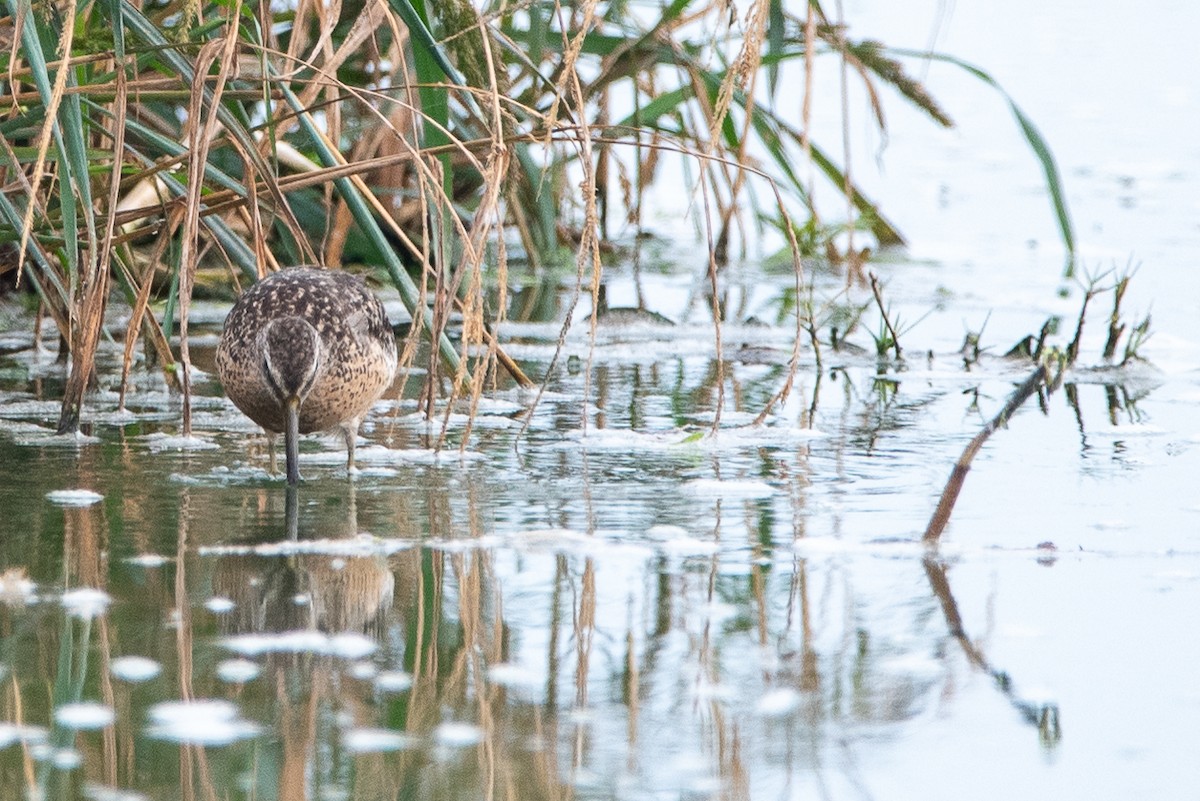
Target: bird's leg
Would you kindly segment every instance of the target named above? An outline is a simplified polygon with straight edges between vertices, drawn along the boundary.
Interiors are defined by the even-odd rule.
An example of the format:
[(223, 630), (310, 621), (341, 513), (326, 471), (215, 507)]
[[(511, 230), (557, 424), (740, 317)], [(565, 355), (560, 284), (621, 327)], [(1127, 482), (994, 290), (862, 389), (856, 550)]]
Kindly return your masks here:
[(267, 443), (269, 458), (269, 471), (272, 476), (276, 475), (277, 471), (276, 448), (276, 435), (272, 432), (264, 430)]
[(353, 475), (355, 468), (355, 457), (356, 437), (359, 424), (359, 418), (353, 418), (343, 423), (342, 428), (346, 443), (347, 449), (347, 471), (348, 475)]

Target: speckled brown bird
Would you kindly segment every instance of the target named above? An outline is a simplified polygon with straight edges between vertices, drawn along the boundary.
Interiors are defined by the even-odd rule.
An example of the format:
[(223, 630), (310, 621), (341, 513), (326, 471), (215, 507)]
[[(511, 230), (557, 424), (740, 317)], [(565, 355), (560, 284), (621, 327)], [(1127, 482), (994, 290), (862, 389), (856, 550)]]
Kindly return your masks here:
[(216, 357), (218, 373), (227, 395), (244, 414), (267, 431), (274, 453), (274, 434), (285, 434), (288, 483), (297, 484), (300, 479), (298, 460), (300, 434), (340, 427), (346, 436), (348, 469), (353, 469), (356, 434), (363, 415), (392, 383), (397, 363), (395, 337), (383, 306), (360, 279), (344, 272), (299, 266), (272, 274), (245, 291), (226, 318)]

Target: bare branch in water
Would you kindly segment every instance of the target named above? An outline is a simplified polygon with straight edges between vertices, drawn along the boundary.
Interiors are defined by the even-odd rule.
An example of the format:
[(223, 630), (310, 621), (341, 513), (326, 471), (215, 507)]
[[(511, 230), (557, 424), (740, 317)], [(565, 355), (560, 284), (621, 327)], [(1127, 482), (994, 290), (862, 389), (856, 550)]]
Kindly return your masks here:
[(979, 451), (994, 431), (1003, 426), (1024, 402), (1043, 386), (1050, 383), (1050, 369), (1044, 361), (1014, 391), (998, 414), (988, 422), (966, 447), (956, 463), (923, 537), (923, 542), (936, 545), (947, 524), (972, 462)]

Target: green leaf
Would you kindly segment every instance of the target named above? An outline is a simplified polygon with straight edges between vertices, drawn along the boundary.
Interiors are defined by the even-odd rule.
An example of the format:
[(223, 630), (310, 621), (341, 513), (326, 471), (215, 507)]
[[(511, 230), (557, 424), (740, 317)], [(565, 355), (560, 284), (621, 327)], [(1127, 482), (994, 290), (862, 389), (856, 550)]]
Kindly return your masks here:
[(1048, 144), (1034, 123), (992, 76), (982, 69), (957, 57), (939, 53), (897, 49), (890, 51), (899, 56), (927, 59), (951, 64), (962, 69), (996, 90), (1005, 100), (1014, 116), (1023, 135), (1040, 164), (1051, 200), (1062, 240), (1069, 254), (1073, 257), (1076, 252), (1076, 245), (1073, 225), (1067, 206), (1065, 194), (1056, 161)]

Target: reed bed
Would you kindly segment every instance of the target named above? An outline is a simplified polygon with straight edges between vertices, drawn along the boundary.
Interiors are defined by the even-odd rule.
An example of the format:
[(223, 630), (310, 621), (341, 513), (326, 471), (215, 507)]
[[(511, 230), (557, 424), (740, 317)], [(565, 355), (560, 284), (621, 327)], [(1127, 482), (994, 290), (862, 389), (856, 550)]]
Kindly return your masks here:
[[(126, 377), (144, 337), (168, 381), (185, 392), (184, 431), (190, 431), (188, 309), (197, 291), (231, 295), (269, 270), (292, 264), (363, 265), (397, 288), (414, 321), (403, 355), (411, 364), (430, 341), (424, 401), (429, 414), (437, 397), (477, 397), (491, 381), (532, 384), (492, 335), (507, 313), (511, 271), (574, 276), (575, 297), (590, 292), (595, 309), (614, 231), (637, 243), (650, 187), (681, 173), (689, 177), (697, 233), (710, 255), (697, 266), (711, 283), (715, 343), (720, 356), (720, 272), (744, 241), (764, 228), (781, 232), (802, 298), (805, 256), (816, 253), (859, 270), (862, 242), (874, 248), (903, 244), (903, 236), (853, 180), (847, 144), (815, 141), (809, 133), (814, 103), (841, 103), (845, 120), (848, 79), (866, 87), (868, 113), (883, 127), (884, 88), (927, 113), (932, 125), (950, 126), (950, 117), (904, 66), (915, 55), (863, 40), (815, 1), (793, 9), (776, 0), (741, 5), (688, 0), (651, 4), (370, 0), (364, 3), (136, 3), (125, 0), (59, 5), (10, 0), (0, 35), (10, 45), (0, 53), (0, 275), (36, 294), (41, 317), (52, 321), (71, 364), (58, 423), (60, 433), (76, 430), (101, 336), (123, 337)], [(1052, 155), (1031, 121), (1012, 103), (1017, 123), (1043, 167), (1066, 249), (1073, 252), (1073, 235)], [(817, 96), (812, 76), (817, 59), (838, 59), (843, 76), (841, 96)], [(104, 331), (105, 309), (115, 297), (133, 309), (126, 331)], [(845, 220), (823, 221), (814, 198), (819, 191), (844, 197)], [(816, 311), (799, 310), (792, 375), (803, 339), (815, 341)], [(986, 72), (955, 58), (934, 55), (995, 86)], [(454, 318), (462, 319), (461, 336), (447, 333)]]

